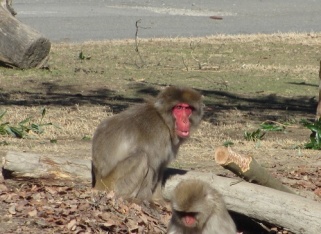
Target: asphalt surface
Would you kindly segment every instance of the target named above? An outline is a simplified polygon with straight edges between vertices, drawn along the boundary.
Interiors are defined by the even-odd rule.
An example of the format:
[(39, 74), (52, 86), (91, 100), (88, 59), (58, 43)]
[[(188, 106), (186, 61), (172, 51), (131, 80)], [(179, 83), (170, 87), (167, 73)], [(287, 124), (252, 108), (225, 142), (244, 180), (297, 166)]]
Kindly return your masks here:
[[(186, 37), (209, 36), (219, 34), (242, 34), (288, 32), (321, 32), (321, 0), (193, 0), (181, 0), (177, 1), (169, 0), (43, 0), (13, 0), (13, 6), (19, 15), (15, 16), (24, 23), (38, 30), (53, 42), (59, 42), (63, 41), (80, 42), (92, 40), (126, 39), (135, 37), (136, 28), (135, 23), (140, 20), (138, 35), (142, 38), (175, 37)], [(209, 16), (220, 16), (223, 20), (214, 20)]]

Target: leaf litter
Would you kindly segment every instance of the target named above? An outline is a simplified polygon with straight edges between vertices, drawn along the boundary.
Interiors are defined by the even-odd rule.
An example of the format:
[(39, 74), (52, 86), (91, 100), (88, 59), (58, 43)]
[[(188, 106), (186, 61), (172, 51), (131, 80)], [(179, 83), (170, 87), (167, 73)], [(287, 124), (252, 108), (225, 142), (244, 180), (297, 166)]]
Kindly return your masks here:
[[(76, 233), (165, 233), (171, 214), (167, 208), (145, 202), (141, 204), (134, 203), (118, 198), (112, 193), (98, 191), (94, 191), (86, 184), (79, 184), (75, 185), (71, 182), (55, 182), (52, 184), (47, 184), (39, 180), (34, 180), (21, 183), (17, 186), (15, 181), (13, 187), (11, 181), (2, 181), (3, 188), (0, 192), (0, 199), (2, 206), (0, 221), (0, 225), (4, 228), (2, 233)], [(5, 224), (15, 223), (17, 225), (1, 225)]]

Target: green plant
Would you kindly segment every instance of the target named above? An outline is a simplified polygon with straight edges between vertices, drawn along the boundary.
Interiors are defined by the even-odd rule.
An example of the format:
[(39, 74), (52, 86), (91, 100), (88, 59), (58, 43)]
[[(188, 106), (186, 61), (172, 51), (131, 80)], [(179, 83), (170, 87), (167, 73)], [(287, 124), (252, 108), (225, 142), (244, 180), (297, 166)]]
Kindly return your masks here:
[(255, 141), (262, 140), (265, 134), (265, 132), (261, 132), (261, 129), (257, 129), (256, 131), (250, 132), (245, 131), (244, 134), (244, 138), (249, 141)]
[(6, 141), (2, 141), (1, 140), (0, 145), (8, 145), (10, 144)]
[(80, 55), (78, 56), (80, 60), (90, 60), (91, 58), (91, 56), (85, 56), (83, 52), (82, 51), (78, 54)]
[(52, 139), (51, 138), (50, 143), (55, 144), (58, 142), (57, 139)]
[(266, 121), (262, 123), (258, 129), (252, 132), (249, 132), (245, 131), (244, 134), (244, 138), (249, 141), (255, 141), (262, 140), (266, 133), (266, 132), (273, 131), (284, 131), (285, 129), (285, 124), (282, 124), (274, 122), (268, 121)]
[[(46, 126), (53, 125), (52, 123), (42, 123), (44, 117), (46, 113), (46, 109), (44, 107), (42, 110), (41, 116), (40, 123), (33, 123), (30, 121), (34, 120), (30, 117), (27, 117), (27, 118), (19, 122), (18, 125), (12, 125), (8, 122), (0, 123), (0, 134), (3, 135), (10, 135), (14, 137), (21, 138), (25, 138), (27, 137), (29, 132), (34, 132), (32, 133), (40, 134), (44, 132), (44, 128), (42, 127)], [(4, 111), (4, 112), (0, 114), (0, 122), (6, 113), (6, 111)]]
[(230, 146), (234, 145), (235, 144), (231, 141), (225, 141), (223, 144), (223, 146), (227, 147)]
[(283, 131), (285, 130), (285, 126), (280, 124), (278, 124), (271, 122), (265, 122), (261, 124), (260, 127), (262, 130), (267, 131)]
[(304, 146), (305, 149), (311, 149), (320, 150), (321, 148), (321, 119), (319, 119), (314, 122), (309, 121), (305, 119), (302, 119), (300, 122), (303, 126), (311, 130), (312, 132), (310, 135), (310, 142), (306, 143)]
[(82, 140), (89, 141), (91, 140), (91, 137), (87, 135), (85, 135), (82, 139)]

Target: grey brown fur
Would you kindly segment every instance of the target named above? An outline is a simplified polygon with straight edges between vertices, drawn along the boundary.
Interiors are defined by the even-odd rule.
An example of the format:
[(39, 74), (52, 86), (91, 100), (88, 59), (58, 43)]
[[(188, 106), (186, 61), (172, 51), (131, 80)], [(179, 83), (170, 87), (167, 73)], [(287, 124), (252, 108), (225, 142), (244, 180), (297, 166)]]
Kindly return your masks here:
[(165, 167), (175, 158), (180, 145), (185, 140), (178, 137), (175, 133), (175, 125), (172, 110), (175, 105), (179, 103), (188, 103), (194, 109), (190, 118), (192, 128), (198, 127), (203, 114), (203, 106), (201, 94), (194, 90), (189, 88), (169, 87), (160, 92), (155, 100), (134, 106), (103, 121), (97, 128), (93, 138), (92, 153), (92, 163), (93, 187), (100, 190), (111, 190), (115, 191), (116, 195), (126, 198), (136, 198), (140, 200), (148, 200), (152, 199), (154, 193), (160, 189), (160, 183)]
[[(174, 190), (171, 199), (173, 214), (168, 229), (168, 234), (235, 234), (237, 233), (234, 221), (233, 221), (228, 212), (224, 201), (219, 193), (207, 183), (199, 180), (182, 180)], [(187, 213), (193, 214), (196, 219), (196, 224), (192, 227), (188, 227), (183, 224), (182, 217)]]

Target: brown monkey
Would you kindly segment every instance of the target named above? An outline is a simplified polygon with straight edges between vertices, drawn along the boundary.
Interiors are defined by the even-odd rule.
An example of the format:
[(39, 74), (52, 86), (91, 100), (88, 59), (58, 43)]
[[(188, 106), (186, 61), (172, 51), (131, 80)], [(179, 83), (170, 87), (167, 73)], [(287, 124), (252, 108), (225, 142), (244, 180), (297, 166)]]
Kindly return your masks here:
[(182, 180), (174, 190), (171, 198), (172, 210), (172, 217), (168, 229), (168, 234), (235, 234), (237, 233), (235, 224), (228, 212), (224, 202), (220, 194), (208, 184), (199, 180)]
[[(151, 200), (162, 199), (160, 195), (160, 186), (164, 170), (168, 163), (176, 157), (179, 147), (184, 140), (189, 137), (192, 129), (199, 125), (203, 114), (203, 110), (202, 97), (200, 93), (190, 88), (168, 87), (158, 94), (155, 100), (147, 102), (143, 104), (137, 105), (122, 112), (103, 121), (97, 128), (93, 138), (92, 153), (92, 163), (93, 187), (100, 190), (113, 190), (117, 196), (142, 200)], [(152, 195), (156, 195), (155, 199)]]

